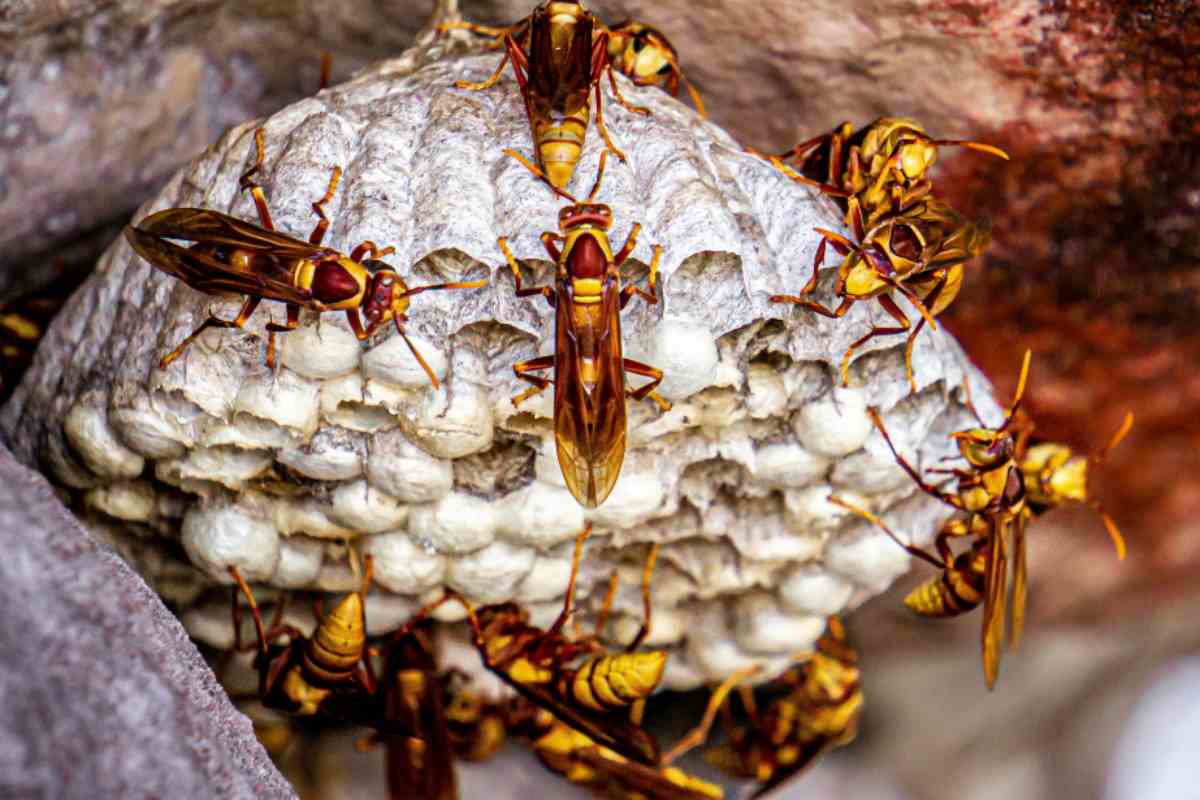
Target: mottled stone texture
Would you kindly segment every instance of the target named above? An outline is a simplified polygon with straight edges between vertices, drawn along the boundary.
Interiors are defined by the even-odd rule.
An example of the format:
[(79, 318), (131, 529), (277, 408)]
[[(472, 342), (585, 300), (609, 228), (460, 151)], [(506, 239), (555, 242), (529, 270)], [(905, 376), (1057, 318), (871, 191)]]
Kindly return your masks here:
[(121, 558), (93, 539), (63, 507), (45, 480), (0, 451), (0, 602), (6, 610), (0, 623), (0, 796), (16, 798), (217, 797), (259, 798), (295, 796), (253, 735), (249, 720), (236, 711), (176, 618)]

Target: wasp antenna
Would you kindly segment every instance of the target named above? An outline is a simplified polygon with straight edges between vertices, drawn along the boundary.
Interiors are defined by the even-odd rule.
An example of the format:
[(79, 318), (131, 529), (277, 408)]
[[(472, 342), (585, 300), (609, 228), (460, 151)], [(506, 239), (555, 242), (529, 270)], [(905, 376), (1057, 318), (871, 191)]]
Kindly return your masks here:
[(1032, 350), (1026, 349), (1021, 370), (1017, 386), (1012, 403), (1008, 411), (1004, 422), (999, 429), (1001, 431), (1006, 430), (1014, 420), (1025, 391), (1027, 378), (1031, 360)]
[(402, 323), (399, 318), (394, 318), (395, 325), (399, 333), (415, 358), (426, 373), (434, 389), (440, 388), (440, 383), (431, 368), (405, 333)]
[(1090, 459), (1095, 463), (1099, 463), (1105, 459), (1108, 453), (1120, 443), (1130, 430), (1134, 421), (1134, 416), (1132, 411), (1128, 411), (1125, 416), (1122, 423), (1106, 445)]
[(588, 202), (594, 200), (600, 188), (606, 165), (607, 158), (610, 150), (606, 147), (601, 153), (596, 179), (588, 196)]
[(1126, 544), (1124, 538), (1115, 522), (1109, 514), (1105, 512), (1099, 502), (1093, 500), (1087, 504), (1094, 509), (1101, 517), (1103, 523), (1114, 545), (1118, 560), (1124, 560), (1127, 550)]
[(997, 156), (1005, 160), (1011, 160), (1007, 152), (997, 147), (980, 142), (965, 140), (935, 139), (928, 143), (937, 146), (962, 146), (977, 151)]
[(564, 189), (556, 186), (552, 183), (543, 171), (519, 153), (509, 148), (505, 148), (502, 152), (516, 160), (543, 182), (557, 194), (575, 204), (578, 204), (578, 200)]

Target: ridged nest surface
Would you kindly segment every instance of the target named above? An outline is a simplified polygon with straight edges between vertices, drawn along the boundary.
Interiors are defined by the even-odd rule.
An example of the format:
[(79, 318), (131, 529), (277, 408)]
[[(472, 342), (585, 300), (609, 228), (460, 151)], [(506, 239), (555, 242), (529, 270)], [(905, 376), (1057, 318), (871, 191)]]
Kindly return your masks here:
[[(632, 115), (605, 94), (604, 118), (628, 162), (610, 158), (598, 200), (612, 205), (614, 250), (638, 221), (644, 227), (623, 278), (644, 283), (652, 245), (662, 245), (660, 306), (633, 301), (622, 318), (626, 353), (665, 371), (662, 392), (675, 406), (664, 414), (651, 402), (629, 403), (629, 448), (620, 479), (607, 503), (587, 513), (566, 490), (554, 452), (551, 391), (514, 409), (511, 398), (523, 389), (511, 365), (554, 349), (553, 312), (540, 298), (519, 299), (496, 239), (506, 236), (531, 285), (545, 284), (553, 273), (538, 234), (555, 229), (562, 201), (501, 149), (533, 155), (527, 117), (511, 71), (492, 91), (457, 90), (455, 79), (485, 79), (499, 54), (438, 60), (420, 68), (393, 61), (259, 122), (236, 127), (175, 177), (137, 216), (174, 206), (208, 207), (257, 222), (250, 196), (238, 189), (238, 176), (254, 162), (253, 128), (265, 126), (267, 159), (261, 176), (279, 230), (305, 239), (335, 164), (345, 175), (327, 210), (334, 222), (324, 243), (347, 252), (364, 239), (397, 248), (387, 259), (410, 284), (490, 278), (486, 289), (421, 294), (413, 299), (408, 331), (443, 383), (435, 390), (390, 326), (362, 348), (341, 315), (304, 312), (300, 329), (280, 336), (281, 366), (265, 367), (265, 322), (284, 319), (280, 304), (263, 304), (243, 331), (210, 331), (165, 370), (157, 362), (210, 313), (232, 319), (241, 301), (202, 295), (139, 260), (123, 240), (114, 243), (51, 330), (31, 371), (0, 418), (19, 458), (40, 465), (72, 496), (91, 524), (179, 607), (193, 636), (219, 647), (230, 643), (226, 566), (236, 564), (269, 600), (270, 589), (345, 592), (357, 587), (344, 542), (374, 556), (376, 583), (366, 606), (372, 632), (391, 630), (449, 585), (480, 604), (516, 599), (543, 623), (557, 614), (567, 582), (572, 540), (588, 519), (594, 523), (577, 590), (584, 616), (595, 612), (614, 566), (623, 576), (610, 638), (627, 642), (640, 622), (639, 577), (649, 542), (664, 542), (653, 584), (654, 622), (648, 645), (671, 650), (664, 686), (692, 688), (755, 662), (775, 674), (822, 633), (825, 618), (882, 591), (908, 567), (908, 556), (882, 533), (826, 501), (832, 491), (880, 512), (919, 543), (929, 542), (946, 508), (922, 495), (895, 463), (864, 411), (878, 406), (901, 449), (925, 466), (953, 452), (948, 433), (971, 424), (959, 394), (967, 362), (945, 332), (925, 330), (916, 341), (916, 395), (905, 379), (901, 337), (874, 340), (852, 364), (850, 388), (840, 388), (836, 369), (847, 346), (882, 314), (865, 302), (837, 321), (767, 299), (804, 285), (819, 239), (813, 227), (838, 227), (834, 206), (744, 151), (729, 135), (660, 91), (618, 80), (625, 95), (653, 113)], [(593, 125), (570, 189), (583, 196), (593, 182), (603, 144)], [(973, 394), (987, 419), (997, 418), (984, 378), (972, 371)], [(816, 299), (829, 303), (836, 256), (831, 256)], [(456, 605), (438, 611), (448, 623), (462, 617)]]

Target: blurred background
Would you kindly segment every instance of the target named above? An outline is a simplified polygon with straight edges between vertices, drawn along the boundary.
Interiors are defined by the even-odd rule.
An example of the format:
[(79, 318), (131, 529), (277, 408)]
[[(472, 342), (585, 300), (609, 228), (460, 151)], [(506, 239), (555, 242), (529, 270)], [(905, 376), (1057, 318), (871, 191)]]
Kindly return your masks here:
[[(1129, 539), (1129, 556), (1119, 563), (1097, 516), (1086, 508), (1059, 510), (1036, 522), (1030, 538), (1031, 602), (1027, 642), (1005, 661), (995, 693), (985, 689), (979, 667), (977, 616), (935, 624), (909, 617), (900, 598), (928, 573), (922, 569), (851, 616), (847, 624), (861, 654), (868, 708), (859, 740), (779, 796), (986, 800), (990, 798), (1146, 798), (1196, 796), (1186, 759), (1200, 739), (1200, 584), (1192, 575), (1200, 565), (1200, 211), (1200, 6), (1179, 0), (817, 0), (597, 2), (588, 6), (610, 25), (632, 16), (667, 33), (715, 121), (744, 143), (778, 152), (848, 120), (860, 126), (882, 115), (913, 116), (935, 136), (986, 140), (1012, 154), (1009, 163), (947, 148), (934, 175), (940, 195), (968, 214), (992, 218), (995, 242), (944, 319), (1006, 399), (1013, 390), (1023, 349), (1035, 351), (1026, 405), (1041, 435), (1087, 452), (1105, 443), (1130, 408), (1138, 418), (1133, 430), (1093, 479), (1093, 489)], [(332, 53), (334, 83), (408, 45), (432, 9), (429, 0), (241, 0), (20, 0), (0, 4), (0, 301), (86, 269), (133, 212), (176, 168), (232, 125), (311, 94), (318, 83), (321, 51)], [(345, 770), (375, 776), (376, 790), (358, 780), (345, 796), (378, 797), (383, 775), (347, 757), (333, 765), (307, 759), (308, 780), (344, 781)], [(465, 18), (498, 25), (526, 16), (533, 2), (461, 2)], [(520, 760), (506, 780), (520, 786)], [(311, 796), (344, 796), (319, 786)]]

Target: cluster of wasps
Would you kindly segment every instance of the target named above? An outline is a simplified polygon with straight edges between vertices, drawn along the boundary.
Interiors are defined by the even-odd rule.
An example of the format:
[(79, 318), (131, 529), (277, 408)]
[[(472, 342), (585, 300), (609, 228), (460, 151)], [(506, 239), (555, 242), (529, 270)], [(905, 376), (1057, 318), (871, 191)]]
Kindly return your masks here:
[[(642, 584), (644, 619), (639, 634), (619, 653), (600, 643), (616, 588), (615, 573), (593, 634), (571, 625), (575, 582), (590, 526), (578, 535), (562, 612), (548, 629), (532, 625), (526, 610), (511, 602), (477, 608), (452, 590), (385, 639), (368, 642), (364, 612), (373, 566), (364, 558), (361, 587), (319, 618), (311, 638), (282, 620), (286, 597), (266, 624), (249, 585), (232, 566), (234, 651), (253, 651), (261, 704), (298, 716), (323, 716), (368, 727), (387, 751), (389, 791), (394, 798), (457, 798), (453, 759), (486, 760), (511, 736), (528, 742), (548, 768), (611, 797), (704, 799), (722, 797), (721, 789), (670, 765), (705, 740), (719, 713), (725, 722), (726, 742), (706, 755), (714, 765), (758, 783), (755, 798), (796, 776), (829, 750), (855, 738), (863, 702), (857, 657), (839, 620), (830, 618), (826, 635), (780, 679), (762, 704), (748, 685), (754, 670), (737, 673), (715, 690), (698, 726), (666, 752), (643, 724), (644, 703), (661, 681), (667, 653), (638, 650), (651, 630), (651, 581), (658, 545), (647, 554)], [(554, 427), (558, 458), (568, 488), (582, 506), (594, 509), (610, 495), (624, 461), (627, 396), (671, 407), (656, 391), (663, 372), (623, 356), (619, 314), (634, 297), (655, 305), (661, 247), (654, 246), (646, 287), (622, 286), (621, 267), (636, 246), (639, 224), (615, 253), (607, 235), (613, 223), (611, 207), (596, 201), (609, 153), (624, 161), (604, 126), (601, 87), (606, 74), (615, 100), (632, 113), (651, 113), (622, 98), (613, 72), (676, 93), (684, 85), (702, 115), (704, 104), (682, 72), (677, 52), (661, 32), (633, 21), (607, 27), (577, 0), (550, 0), (510, 27), (492, 28), (459, 21), (443, 24), (484, 36), (505, 55), (488, 81), (457, 83), (462, 90), (490, 90), (511, 63), (530, 122), (535, 158), (504, 150), (568, 203), (559, 213), (558, 230), (540, 237), (557, 270), (553, 286), (528, 287), (504, 237), (498, 243), (521, 297), (543, 297), (556, 311), (556, 353), (515, 364), (514, 373), (531, 387), (513, 398), (514, 406), (554, 385)], [(988, 223), (968, 220), (934, 195), (928, 173), (941, 146), (958, 145), (1007, 159), (1005, 152), (981, 142), (934, 139), (912, 120), (885, 117), (857, 131), (848, 123), (767, 159), (792, 180), (814, 186), (839, 204), (853, 239), (823, 229), (809, 280), (796, 294), (770, 298), (839, 319), (857, 302), (875, 299), (896, 324), (873, 327), (849, 346), (839, 368), (844, 385), (853, 354), (874, 337), (906, 333), (905, 368), (911, 384), (914, 337), (952, 302), (962, 286), (965, 265), (988, 247)], [(868, 412), (899, 463), (919, 488), (956, 512), (936, 533), (935, 554), (907, 543), (876, 515), (837, 497), (829, 499), (879, 526), (906, 551), (940, 571), (904, 601), (918, 615), (947, 618), (983, 606), (982, 651), (987, 686), (995, 685), (1005, 633), (1015, 646), (1025, 621), (1027, 523), (1051, 509), (1073, 501), (1095, 507), (1123, 557), (1121, 532), (1088, 490), (1088, 473), (1130, 430), (1131, 414), (1102, 450), (1088, 457), (1036, 437), (1020, 407), (1030, 361), (1027, 353), (1015, 396), (1002, 423), (956, 432), (961, 465), (920, 471), (897, 451), (877, 411)], [(342, 171), (334, 166), (325, 194), (311, 205), (318, 221), (306, 241), (275, 230), (265, 192), (255, 179), (264, 162), (265, 136), (255, 131), (256, 162), (239, 179), (257, 208), (258, 224), (205, 208), (169, 208), (126, 228), (125, 237), (140, 257), (201, 293), (244, 295), (243, 307), (232, 321), (211, 315), (159, 363), (164, 370), (209, 328), (242, 328), (264, 298), (286, 304), (286, 323), (268, 322), (267, 366), (275, 366), (275, 335), (296, 329), (302, 309), (343, 312), (361, 342), (392, 323), (436, 389), (439, 381), (404, 330), (412, 296), (426, 291), (478, 289), (488, 281), (462, 281), (410, 287), (384, 259), (393, 250), (365, 240), (346, 254), (322, 243), (331, 223), (323, 208), (336, 194)], [(487, 703), (461, 673), (439, 669), (431, 635), (433, 610), (445, 602), (463, 606), (482, 664), (514, 690), (514, 700)], [(45, 324), (21, 315), (19, 304), (0, 310), (5, 366), (27, 357)], [(606, 144), (592, 189), (583, 201), (568, 192), (594, 110), (598, 131)], [(834, 291), (841, 302), (834, 310), (811, 299), (828, 246), (842, 256)], [(243, 596), (253, 618), (257, 641), (241, 644)], [(902, 295), (921, 316), (915, 327), (894, 299)], [(729, 699), (737, 694), (744, 709), (739, 723)], [(637, 388), (628, 387), (627, 374), (649, 379)]]

